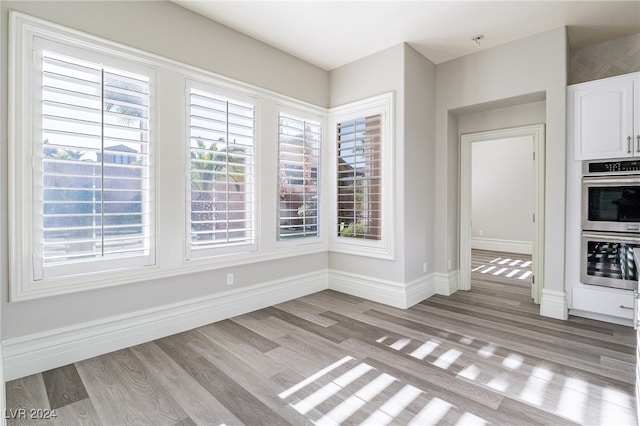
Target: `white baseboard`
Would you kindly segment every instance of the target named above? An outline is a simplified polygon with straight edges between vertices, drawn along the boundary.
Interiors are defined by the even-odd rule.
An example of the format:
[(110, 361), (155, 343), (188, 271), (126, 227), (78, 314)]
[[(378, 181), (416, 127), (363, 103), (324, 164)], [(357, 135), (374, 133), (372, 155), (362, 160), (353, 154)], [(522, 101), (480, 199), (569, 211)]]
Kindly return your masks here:
[(61, 366), (191, 329), (317, 292), (328, 288), (328, 272), (324, 270), (224, 292), (213, 295), (151, 309), (89, 322), (3, 341), (4, 363), (4, 379), (8, 381)]
[(407, 288), (407, 294), (406, 298), (407, 304), (407, 308), (412, 306), (432, 296), (437, 293), (435, 279), (435, 274), (430, 274), (412, 281), (406, 284)]
[(449, 296), (456, 292), (459, 288), (458, 284), (459, 282), (459, 271), (455, 270), (448, 273), (435, 273), (435, 286), (436, 294), (441, 295)]
[(0, 355), (4, 361), (4, 379), (8, 381), (160, 338), (317, 292), (328, 288), (396, 307), (405, 309), (435, 294), (449, 295), (457, 290), (458, 271), (447, 274), (429, 274), (407, 283), (385, 280), (373, 277), (331, 270), (296, 276), (151, 309), (84, 323), (3, 341)]
[(472, 249), (477, 249), (484, 250), (505, 252), (510, 253), (527, 254), (531, 255), (533, 246), (532, 242), (526, 241), (520, 241), (496, 239), (479, 237), (471, 237), (471, 245)]
[(557, 291), (542, 289), (540, 304), (540, 315), (557, 319), (566, 320), (568, 319), (568, 305), (566, 292), (562, 291)]
[(433, 275), (426, 275), (406, 284), (404, 283), (367, 276), (359, 274), (355, 274), (333, 270), (329, 270), (329, 288), (333, 290), (360, 297), (399, 308), (405, 309), (435, 294), (435, 281)]

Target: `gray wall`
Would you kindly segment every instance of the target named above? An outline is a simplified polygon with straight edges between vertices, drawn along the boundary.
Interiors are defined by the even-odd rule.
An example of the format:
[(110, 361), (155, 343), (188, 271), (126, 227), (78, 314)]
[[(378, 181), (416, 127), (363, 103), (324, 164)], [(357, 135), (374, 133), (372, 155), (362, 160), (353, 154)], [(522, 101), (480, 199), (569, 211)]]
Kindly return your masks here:
[(221, 75), (264, 88), (321, 106), (328, 106), (328, 76), (327, 72), (306, 62), (168, 1), (2, 1), (3, 28), (7, 28), (7, 10), (14, 9), (63, 25), (211, 71)]
[(410, 282), (423, 274), (423, 263), (427, 263), (427, 273), (434, 273), (434, 251), (432, 247), (435, 220), (431, 201), (434, 197), (435, 167), (435, 105), (436, 67), (428, 60), (406, 44), (405, 49), (405, 135), (404, 160), (399, 171), (404, 181), (404, 218), (403, 222), (405, 238), (405, 282)]
[(331, 269), (406, 283), (425, 275), (422, 264), (427, 263), (429, 273), (433, 271), (433, 252), (428, 243), (433, 240), (433, 216), (429, 201), (433, 196), (434, 169), (435, 93), (435, 66), (407, 44), (403, 43), (330, 71), (330, 106), (337, 106), (391, 91), (395, 92), (395, 137), (393, 151), (395, 162), (394, 213), (395, 221), (393, 234), (395, 251), (395, 260), (383, 260), (342, 253), (329, 253), (329, 265)]
[(564, 291), (564, 249), (566, 121), (567, 37), (564, 27), (516, 41), (441, 64), (436, 69), (436, 191), (434, 203), (436, 211), (435, 266), (437, 273), (458, 269), (459, 232), (458, 187), (459, 115), (474, 111), (494, 109), (508, 101), (512, 104), (540, 101), (540, 96), (546, 100), (546, 148), (547, 160), (546, 173), (547, 189), (546, 193), (545, 268), (545, 289), (560, 292)]
[[(404, 45), (400, 44), (333, 70), (329, 72), (330, 80), (330, 103), (331, 107), (338, 106), (388, 92), (395, 92), (395, 151), (396, 184), (394, 189), (396, 196), (402, 196), (403, 186), (403, 179), (397, 179), (401, 159), (400, 155), (404, 142), (404, 57), (405, 49)], [(403, 210), (400, 202), (395, 202), (395, 219), (394, 230), (389, 235), (395, 239), (395, 260), (383, 260), (354, 255), (333, 252), (329, 254), (329, 262), (330, 268), (349, 273), (373, 276), (388, 280), (404, 282), (404, 240), (399, 222), (402, 217)]]
[[(7, 33), (8, 11), (12, 9), (172, 59), (321, 106), (327, 106), (329, 97), (328, 73), (307, 63), (168, 2), (5, 2), (1, 6), (2, 29), (1, 70), (2, 80), (1, 92), (7, 94)], [(8, 303), (7, 248), (7, 96), (2, 97), (2, 128), (0, 148), (0, 168), (3, 172), (0, 178), (2, 249), (3, 256), (0, 261), (0, 281), (2, 292), (2, 340), (9, 339), (25, 335), (188, 300), (227, 290), (226, 272), (235, 272), (235, 288), (276, 280), (309, 272), (326, 270), (328, 263), (327, 253), (322, 253), (247, 265), (230, 270), (224, 269), (76, 293), (17, 303)], [(261, 142), (275, 144), (275, 135), (273, 140), (261, 140)], [(273, 180), (277, 183), (277, 171), (273, 171)], [(270, 217), (276, 213), (269, 205)]]
[[(533, 101), (532, 99), (528, 102), (520, 97), (515, 99), (510, 99), (508, 103), (517, 103), (512, 106), (507, 106), (491, 109), (485, 109), (489, 106), (482, 106), (482, 110), (473, 112), (460, 113), (459, 116), (458, 128), (460, 136), (469, 133), (516, 127), (545, 123), (546, 121), (546, 102), (542, 100)], [(533, 99), (541, 99), (545, 94), (539, 93), (532, 96)]]

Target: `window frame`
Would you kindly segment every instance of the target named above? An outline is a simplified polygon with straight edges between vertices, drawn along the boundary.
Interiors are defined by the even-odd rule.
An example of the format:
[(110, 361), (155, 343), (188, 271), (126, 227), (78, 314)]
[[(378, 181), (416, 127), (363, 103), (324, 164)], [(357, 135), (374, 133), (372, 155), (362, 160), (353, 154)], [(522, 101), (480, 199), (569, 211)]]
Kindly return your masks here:
[[(329, 114), (329, 128), (331, 144), (330, 148), (331, 156), (330, 166), (331, 196), (331, 222), (329, 226), (330, 240), (330, 251), (391, 260), (395, 259), (393, 235), (395, 235), (394, 208), (394, 187), (395, 181), (394, 150), (395, 142), (394, 93), (390, 92), (330, 109)], [(381, 233), (379, 240), (338, 236), (337, 228), (338, 218), (338, 187), (337, 183), (338, 175), (338, 124), (342, 122), (375, 115), (381, 115), (382, 125), (381, 134), (382, 138), (381, 167), (382, 186)]]
[[(295, 247), (312, 244), (320, 244), (325, 242), (326, 228), (325, 214), (326, 208), (326, 197), (324, 193), (326, 171), (324, 168), (327, 163), (325, 160), (326, 122), (325, 117), (318, 115), (311, 111), (304, 110), (303, 108), (279, 104), (277, 107), (276, 118), (276, 126), (277, 132), (276, 145), (276, 167), (278, 178), (276, 185), (276, 194), (278, 197), (276, 208), (275, 236), (277, 248)], [(319, 154), (318, 158), (317, 195), (317, 235), (308, 235), (295, 238), (281, 238), (280, 233), (280, 216), (279, 195), (281, 190), (280, 185), (280, 117), (284, 114), (302, 120), (317, 123), (320, 129), (320, 140), (318, 144)]]
[[(302, 241), (277, 241), (276, 230), (277, 167), (270, 167), (277, 162), (277, 109), (281, 106), (321, 119), (326, 130), (328, 109), (283, 94), (229, 78), (211, 71), (57, 24), (17, 11), (9, 11), (8, 64), (8, 195), (8, 251), (9, 299), (10, 303), (175, 277), (300, 256), (326, 253), (328, 249), (327, 214), (321, 223), (321, 237)], [(32, 113), (30, 76), (25, 75), (32, 59), (31, 42), (35, 34), (80, 48), (89, 46), (154, 70), (157, 83), (153, 105), (155, 118), (149, 130), (154, 134), (155, 171), (150, 182), (155, 208), (154, 237), (156, 248), (154, 265), (104, 272), (93, 271), (75, 276), (36, 282), (31, 279), (33, 228), (31, 221), (33, 210), (23, 195), (31, 193), (31, 185), (24, 179), (31, 174), (32, 156), (31, 144), (22, 144), (24, 140), (32, 140), (32, 127), (25, 125), (25, 118)], [(185, 191), (188, 179), (184, 144), (187, 125), (185, 119), (187, 110), (184, 93), (186, 79), (198, 81), (256, 100), (255, 145), (255, 250), (232, 253), (219, 252), (209, 257), (186, 259)], [(326, 168), (322, 185), (328, 189)], [(323, 199), (328, 206), (328, 193), (324, 190)], [(330, 163), (326, 157), (322, 157), (325, 166)]]
[[(137, 55), (132, 55), (128, 50), (75, 31), (66, 29), (17, 13), (11, 13), (10, 18), (9, 43), (9, 133), (8, 168), (14, 182), (9, 182), (9, 258), (10, 300), (15, 301), (104, 286), (110, 279), (116, 282), (126, 274), (131, 277), (138, 275), (142, 276), (150, 269), (156, 267), (155, 245), (157, 232), (155, 216), (156, 212), (155, 155), (156, 119), (155, 66)], [(38, 222), (42, 216), (38, 213), (40, 184), (36, 180), (43, 174), (38, 161), (42, 153), (35, 153), (36, 145), (41, 146), (41, 142), (36, 142), (42, 128), (40, 121), (42, 116), (41, 103), (42, 69), (35, 53), (44, 50), (43, 46), (53, 47), (56, 52), (121, 70), (143, 73), (150, 78), (149, 157), (147, 201), (149, 208), (148, 255), (112, 257), (106, 259), (44, 267), (39, 257), (42, 229)], [(46, 268), (49, 272), (41, 275)]]
[[(219, 85), (212, 81), (187, 77), (185, 81), (185, 167), (186, 178), (185, 197), (185, 260), (190, 260), (211, 258), (231, 254), (249, 253), (257, 251), (258, 245), (258, 221), (257, 216), (260, 187), (257, 177), (259, 152), (259, 113), (258, 98), (247, 93), (233, 90)], [(253, 150), (251, 170), (248, 175), (252, 189), (250, 202), (253, 206), (250, 219), (252, 236), (250, 242), (235, 244), (222, 244), (196, 250), (191, 248), (191, 156), (191, 129), (190, 120), (191, 116), (190, 99), (192, 89), (210, 93), (221, 98), (252, 104), (254, 113), (254, 133), (252, 149)]]
[[(155, 264), (154, 223), (155, 204), (153, 191), (154, 161), (155, 148), (154, 143), (155, 108), (153, 104), (155, 97), (155, 72), (149, 67), (105, 55), (99, 52), (89, 51), (38, 37), (34, 37), (35, 52), (55, 49), (56, 54), (77, 57), (82, 56), (82, 60), (101, 66), (102, 70), (115, 69), (122, 71), (139, 73), (149, 77), (149, 105), (147, 153), (148, 165), (144, 169), (142, 182), (149, 186), (141, 190), (146, 197), (140, 202), (149, 210), (141, 214), (147, 216), (147, 223), (141, 223), (141, 228), (148, 228), (148, 234), (142, 238), (146, 241), (148, 254), (135, 256), (116, 254), (99, 259), (40, 267), (42, 255), (41, 243), (45, 229), (35, 226), (33, 243), (34, 261), (34, 281), (40, 281), (53, 278), (67, 278), (71, 275), (86, 274), (93, 272), (107, 272), (113, 270), (150, 266)], [(37, 176), (46, 176), (41, 167), (42, 152), (36, 152), (36, 147), (42, 145), (36, 133), (31, 142), (34, 173), (30, 176), (34, 195), (31, 201), (33, 207), (33, 225), (41, 223), (43, 217), (38, 210), (45, 205), (44, 201), (38, 201), (37, 194), (43, 191), (41, 184), (32, 179)], [(26, 120), (30, 120), (32, 129), (36, 127), (41, 130), (35, 121), (44, 116), (40, 109), (45, 100), (38, 96), (39, 102), (33, 102), (35, 112)], [(39, 61), (33, 67), (33, 87), (43, 87), (42, 77), (44, 72), (39, 66)], [(109, 138), (105, 135), (105, 122), (101, 121), (103, 141)], [(110, 164), (105, 161), (97, 162), (102, 170)], [(102, 156), (108, 155), (109, 151), (103, 147)], [(102, 193), (106, 192), (110, 188), (99, 188)], [(44, 275), (44, 269), (49, 270), (47, 279)], [(102, 172), (100, 179), (109, 178)], [(106, 229), (102, 223), (102, 233)], [(39, 59), (39, 55), (33, 54)]]

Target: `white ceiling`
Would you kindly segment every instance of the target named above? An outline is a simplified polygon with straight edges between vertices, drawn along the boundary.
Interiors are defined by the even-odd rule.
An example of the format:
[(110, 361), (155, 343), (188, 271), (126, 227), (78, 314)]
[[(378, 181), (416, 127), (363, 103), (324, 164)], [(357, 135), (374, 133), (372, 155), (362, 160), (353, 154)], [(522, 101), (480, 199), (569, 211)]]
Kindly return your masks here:
[(563, 26), (568, 26), (570, 47), (577, 48), (626, 35), (640, 32), (640, 1), (415, 1), (254, 1), (174, 0), (175, 3), (300, 58), (326, 70), (330, 70), (368, 55), (406, 41), (435, 64), (476, 52), (478, 48), (471, 38), (479, 34), (485, 35), (480, 50)]

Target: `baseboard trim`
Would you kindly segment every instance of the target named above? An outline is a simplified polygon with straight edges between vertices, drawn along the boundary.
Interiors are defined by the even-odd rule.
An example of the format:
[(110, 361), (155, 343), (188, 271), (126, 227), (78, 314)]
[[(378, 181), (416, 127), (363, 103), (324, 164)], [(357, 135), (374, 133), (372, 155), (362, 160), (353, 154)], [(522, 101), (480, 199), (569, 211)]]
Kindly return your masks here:
[(496, 239), (477, 237), (471, 237), (471, 245), (472, 249), (495, 251), (530, 255), (532, 254), (533, 246), (532, 242), (511, 240)]
[(412, 306), (436, 294), (437, 294), (436, 287), (435, 274), (429, 274), (407, 283), (406, 299), (407, 301), (407, 308)]
[(330, 289), (403, 309), (408, 308), (436, 294), (447, 295), (453, 294), (458, 288), (458, 272), (428, 274), (407, 283), (333, 270), (295, 276), (164, 306), (33, 334), (3, 341), (0, 347), (0, 360), (4, 360), (4, 379), (8, 381), (143, 343), (300, 297), (326, 289)]
[(435, 286), (436, 294), (441, 295), (449, 296), (456, 292), (459, 288), (459, 271), (455, 270), (448, 273), (435, 273)]
[(146, 342), (270, 306), (320, 291), (328, 288), (328, 272), (324, 270), (317, 272), (295, 276), (238, 289), (151, 309), (89, 322), (3, 341), (2, 345), (4, 364), (4, 380), (8, 381)]
[(540, 304), (540, 315), (547, 317), (564, 320), (568, 320), (568, 305), (566, 292), (562, 291), (557, 291), (542, 289)]
[(405, 309), (435, 294), (436, 295), (434, 274), (426, 275), (408, 283), (404, 283), (357, 274), (334, 270), (329, 270), (329, 288), (333, 290), (363, 298), (395, 307)]

